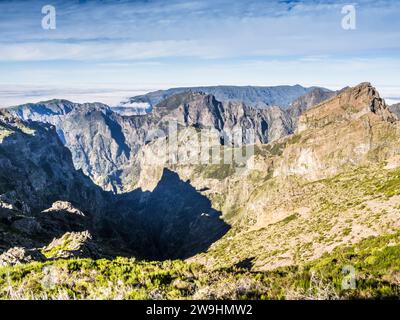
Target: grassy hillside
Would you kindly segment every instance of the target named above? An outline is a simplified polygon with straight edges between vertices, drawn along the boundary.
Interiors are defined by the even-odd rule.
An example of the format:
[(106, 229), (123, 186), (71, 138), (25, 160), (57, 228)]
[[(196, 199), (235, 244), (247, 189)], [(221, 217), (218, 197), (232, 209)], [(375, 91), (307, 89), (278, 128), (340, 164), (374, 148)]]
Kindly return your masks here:
[[(148, 262), (125, 258), (118, 258), (114, 260), (98, 260), (82, 259), (62, 260), (0, 268), (0, 298), (5, 299), (169, 299), (339, 299), (364, 298), (391, 298), (398, 297), (400, 290), (400, 232), (389, 236), (373, 237), (364, 240), (356, 245), (336, 248), (333, 252), (309, 263), (299, 266), (286, 267), (266, 272), (252, 272), (247, 270), (246, 263), (225, 269), (206, 270), (201, 265), (180, 261)], [(354, 269), (354, 287), (344, 288), (342, 283), (347, 283), (348, 271)]]
[(310, 182), (295, 176), (284, 179), (265, 177), (252, 177), (253, 181), (246, 184), (256, 186), (248, 191), (244, 202), (242, 188), (235, 191), (236, 185), (230, 184), (231, 199), (237, 194), (236, 201), (229, 201), (236, 205), (224, 214), (232, 223), (232, 227), (224, 237), (212, 245), (208, 252), (194, 258), (193, 260), (219, 267), (225, 267), (245, 259), (254, 258), (252, 270), (268, 270), (281, 266), (300, 264), (319, 258), (324, 252), (329, 252), (336, 247), (348, 244), (354, 244), (367, 237), (393, 233), (400, 229), (400, 188), (399, 169), (385, 169), (385, 164), (368, 166), (348, 170), (329, 178)]

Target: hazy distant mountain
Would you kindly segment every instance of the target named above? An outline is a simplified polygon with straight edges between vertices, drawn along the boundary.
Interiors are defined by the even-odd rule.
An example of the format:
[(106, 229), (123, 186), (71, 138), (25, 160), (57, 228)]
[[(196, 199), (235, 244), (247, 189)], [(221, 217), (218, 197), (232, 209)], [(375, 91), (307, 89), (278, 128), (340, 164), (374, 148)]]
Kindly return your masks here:
[[(293, 101), (303, 95), (312, 91), (315, 87), (306, 88), (299, 85), (290, 86), (286, 85), (281, 86), (273, 86), (269, 87), (265, 86), (214, 86), (192, 87), (170, 88), (172, 89), (154, 91), (146, 94), (132, 97), (126, 102), (121, 104), (123, 105), (127, 103), (148, 103), (151, 108), (161, 101), (175, 94), (185, 92), (201, 92), (214, 95), (216, 99), (222, 102), (231, 101), (239, 101), (244, 103), (249, 106), (261, 108), (267, 106), (277, 106), (285, 108), (289, 107)], [(324, 91), (330, 91), (327, 89), (320, 89)]]
[(292, 121), (294, 127), (296, 127), (297, 120), (302, 113), (313, 106), (318, 104), (335, 96), (337, 93), (333, 91), (327, 91), (326, 89), (318, 88), (314, 88), (314, 89), (302, 96), (293, 101), (290, 107), (287, 111)]
[(393, 112), (400, 120), (400, 103), (392, 105), (389, 108), (391, 112)]

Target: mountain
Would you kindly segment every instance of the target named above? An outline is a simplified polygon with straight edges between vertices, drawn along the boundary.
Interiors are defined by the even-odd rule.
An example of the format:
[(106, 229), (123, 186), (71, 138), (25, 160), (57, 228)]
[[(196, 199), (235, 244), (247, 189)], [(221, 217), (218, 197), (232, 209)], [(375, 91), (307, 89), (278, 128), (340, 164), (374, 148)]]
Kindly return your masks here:
[[(221, 102), (211, 94), (188, 92), (173, 95), (156, 104), (149, 115), (123, 117), (102, 105), (78, 105), (63, 101), (41, 103), (39, 107), (26, 106), (2, 111), (0, 141), (1, 220), (0, 225), (0, 265), (36, 262), (25, 267), (0, 269), (0, 296), (8, 296), (17, 291), (24, 297), (29, 294), (23, 285), (30, 283), (35, 295), (63, 296), (72, 293), (81, 298), (232, 298), (267, 298), (322, 299), (397, 297), (400, 244), (400, 152), (398, 146), (400, 135), (400, 122), (369, 82), (328, 95), (316, 90), (290, 106), (299, 113), (294, 126), (287, 109), (275, 108), (257, 109), (235, 101)], [(131, 185), (117, 193), (104, 191), (73, 165), (69, 146), (80, 146), (86, 153), (88, 171), (96, 162), (99, 174), (111, 163), (124, 174), (124, 186)], [(341, 285), (343, 278), (342, 267), (351, 266), (357, 269), (357, 288), (346, 291)], [(38, 285), (47, 281), (43, 267), (52, 265), (60, 282), (54, 288)], [(40, 116), (35, 107), (58, 126), (21, 119), (21, 114)], [(231, 143), (228, 133), (236, 129), (242, 133), (240, 144)], [(165, 131), (171, 120), (177, 124), (177, 137)], [(226, 162), (225, 155), (239, 155), (239, 161)], [(84, 289), (76, 284), (83, 278), (89, 280)], [(256, 144), (250, 144), (250, 134), (255, 132)], [(7, 272), (12, 274), (11, 280), (5, 281)], [(108, 282), (107, 293), (101, 290)], [(60, 140), (65, 135), (65, 147)]]
[[(278, 267), (301, 264), (320, 257), (325, 251), (351, 243), (356, 243), (367, 237), (396, 232), (400, 226), (398, 222), (400, 204), (398, 170), (400, 155), (397, 147), (400, 131), (399, 123), (378, 93), (368, 82), (344, 90), (336, 96), (307, 110), (300, 116), (296, 133), (267, 144), (256, 146), (252, 157), (248, 159), (247, 169), (236, 171), (234, 165), (218, 164), (209, 165), (199, 164), (178, 164), (172, 166), (182, 179), (190, 180), (191, 184), (209, 198), (214, 208), (222, 212), (222, 218), (232, 227), (225, 236), (215, 242), (207, 252), (196, 256), (191, 261), (205, 263), (211, 267), (224, 267), (250, 259), (253, 270), (270, 270)], [(158, 181), (167, 162), (155, 164), (147, 154), (151, 155), (162, 148), (161, 141), (155, 141), (145, 146), (144, 156), (139, 184), (144, 189), (153, 188), (154, 181)]]
[(99, 103), (87, 104), (78, 104), (63, 100), (53, 100), (36, 104), (28, 104), (10, 108), (7, 110), (13, 115), (23, 120), (36, 121), (51, 124), (55, 126), (60, 139), (68, 148), (71, 152), (74, 165), (76, 169), (80, 169), (96, 183), (101, 186), (108, 186), (108, 189), (114, 190), (120, 184), (119, 175), (119, 171), (124, 163), (128, 162), (130, 155), (130, 146), (126, 144), (124, 134), (121, 127), (121, 116), (115, 113), (107, 106)]
[[(207, 249), (211, 242), (222, 236), (230, 227), (218, 218), (220, 213), (212, 208), (209, 200), (174, 173), (166, 170), (153, 192), (144, 192), (139, 189), (119, 195), (104, 191), (93, 183), (81, 170), (75, 170), (70, 151), (61, 143), (54, 126), (36, 122), (25, 122), (2, 110), (0, 116), (0, 265), (38, 259), (42, 260), (58, 258), (77, 257), (114, 257), (118, 255), (133, 255), (146, 258), (161, 259), (172, 257), (180, 258), (193, 255), (200, 251)], [(208, 218), (201, 218), (201, 214), (207, 214)]]
[[(196, 126), (216, 129), (223, 138), (219, 143), (230, 144), (228, 137), (238, 133), (241, 137), (237, 143), (266, 143), (280, 138), (294, 132), (296, 124), (296, 119), (306, 108), (332, 95), (324, 89), (313, 89), (287, 110), (273, 106), (261, 109), (250, 106), (240, 101), (219, 101), (214, 95), (189, 91), (175, 94), (163, 100), (153, 107), (153, 111), (140, 115), (126, 116), (122, 112), (99, 103), (79, 104), (64, 100), (54, 100), (33, 104), (29, 104), (8, 108), (9, 112), (22, 120), (37, 121), (54, 125), (60, 138), (72, 153), (73, 161), (76, 169), (80, 169), (98, 185), (104, 189), (116, 192), (132, 190), (136, 184), (140, 167), (137, 163), (141, 148), (160, 134), (160, 129), (164, 131), (162, 135), (168, 135), (168, 128), (165, 124), (170, 120), (177, 121), (180, 127)], [(271, 92), (279, 92), (278, 88), (274, 88)]]
[(336, 92), (328, 91), (325, 89), (320, 88), (316, 88), (301, 96), (292, 102), (290, 106), (287, 111), (292, 121), (294, 129), (297, 125), (297, 121), (299, 117), (303, 112), (312, 107), (320, 103), (333, 97), (337, 94)]
[[(293, 86), (278, 86), (272, 87), (250, 86), (215, 86), (193, 87), (189, 87), (173, 88), (165, 90), (160, 90), (137, 96), (131, 98), (125, 103), (147, 103), (151, 108), (163, 100), (173, 95), (184, 92), (203, 93), (214, 95), (216, 99), (222, 102), (242, 102), (248, 106), (262, 108), (269, 106), (277, 106), (287, 108), (296, 99), (303, 95), (311, 91), (316, 87), (306, 88), (299, 85)], [(320, 89), (329, 93), (329, 90), (320, 88)]]
[(392, 112), (398, 116), (396, 117), (399, 117), (400, 119), (400, 103), (392, 105), (389, 108), (391, 112)]
[(9, 112), (23, 120), (39, 121), (52, 124), (56, 127), (60, 138), (72, 153), (75, 167), (82, 170), (87, 175), (97, 184), (108, 190), (117, 191), (132, 187), (135, 183), (134, 176), (137, 170), (136, 159), (141, 146), (153, 139), (159, 129), (164, 129), (164, 135), (168, 135), (167, 127), (162, 125), (170, 120), (177, 121), (180, 126), (194, 126), (214, 128), (219, 132), (229, 133), (235, 130), (241, 131), (243, 136), (240, 142), (247, 143), (251, 135), (255, 136), (254, 140), (263, 143), (280, 137), (289, 133), (292, 129), (286, 116), (282, 110), (274, 107), (262, 110), (249, 107), (242, 103), (229, 102), (224, 105), (213, 96), (202, 93), (181, 93), (173, 96), (161, 102), (153, 108), (153, 112), (145, 115), (126, 117), (114, 112), (107, 106), (100, 104), (77, 104), (62, 100), (54, 100), (35, 104), (31, 104), (10, 108)]

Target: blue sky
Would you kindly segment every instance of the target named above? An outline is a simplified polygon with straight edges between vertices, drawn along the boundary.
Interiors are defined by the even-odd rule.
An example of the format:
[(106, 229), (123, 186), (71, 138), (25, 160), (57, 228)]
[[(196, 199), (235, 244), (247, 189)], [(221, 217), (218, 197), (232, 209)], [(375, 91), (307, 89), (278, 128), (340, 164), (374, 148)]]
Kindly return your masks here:
[[(400, 6), (397, 0), (322, 1), (312, 0), (282, 1), (187, 0), (107, 1), (34, 1), (0, 1), (0, 107), (28, 100), (54, 96), (80, 101), (102, 100), (109, 103), (143, 91), (178, 86), (230, 84), (235, 85), (272, 85), (287, 84), (318, 85), (334, 89), (370, 80), (390, 102), (400, 95)], [(57, 27), (54, 31), (41, 28), (42, 7), (49, 4), (56, 8)], [(344, 30), (341, 25), (343, 5), (352, 4), (356, 7), (356, 30)]]

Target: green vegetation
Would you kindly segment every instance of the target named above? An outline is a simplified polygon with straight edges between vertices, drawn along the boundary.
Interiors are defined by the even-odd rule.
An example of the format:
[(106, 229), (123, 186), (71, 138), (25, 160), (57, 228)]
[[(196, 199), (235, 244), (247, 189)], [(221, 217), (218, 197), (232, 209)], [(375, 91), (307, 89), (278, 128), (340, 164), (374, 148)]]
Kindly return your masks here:
[(300, 216), (297, 214), (293, 214), (285, 218), (281, 221), (279, 222), (285, 224), (298, 218)]
[(0, 125), (0, 141), (1, 143), (4, 139), (13, 134), (13, 131), (7, 128)]
[(378, 191), (383, 192), (386, 196), (390, 197), (392, 196), (399, 195), (400, 193), (400, 169), (393, 170), (395, 171), (390, 172), (388, 179), (379, 185), (378, 186)]
[[(155, 299), (300, 299), (314, 298), (331, 299), (366, 298), (391, 298), (398, 297), (400, 293), (400, 232), (396, 234), (366, 239), (355, 245), (337, 248), (331, 253), (324, 255), (319, 259), (305, 265), (286, 267), (264, 272), (253, 272), (244, 268), (234, 267), (212, 270), (208, 270), (202, 265), (181, 261), (148, 262), (125, 258), (118, 258), (111, 260), (70, 259), (0, 268), (0, 297), (4, 299)], [(355, 288), (342, 287), (347, 275), (346, 270), (354, 270)]]
[(212, 164), (208, 165), (199, 165), (195, 168), (194, 173), (194, 174), (198, 174), (207, 179), (215, 179), (222, 180), (234, 174), (235, 172), (235, 168), (233, 165), (229, 164)]
[(54, 258), (58, 256), (60, 252), (71, 251), (72, 251), (73, 240), (69, 237), (65, 238), (65, 240), (63, 236), (62, 240), (64, 241), (60, 243), (60, 244), (42, 249), (41, 252), (45, 257), (49, 259)]

